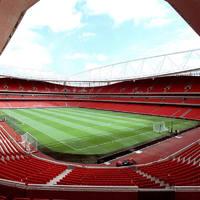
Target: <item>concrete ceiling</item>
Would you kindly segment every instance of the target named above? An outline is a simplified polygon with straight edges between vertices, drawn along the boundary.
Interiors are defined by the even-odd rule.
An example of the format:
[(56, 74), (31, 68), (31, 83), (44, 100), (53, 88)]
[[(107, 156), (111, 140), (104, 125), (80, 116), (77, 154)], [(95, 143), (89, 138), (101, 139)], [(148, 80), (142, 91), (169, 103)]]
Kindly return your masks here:
[(173, 8), (182, 16), (185, 20), (196, 32), (200, 37), (200, 0), (165, 0), (170, 3)]
[(15, 31), (18, 25), (22, 19), (24, 15), (27, 10), (28, 9), (37, 2), (40, 0), (0, 0), (0, 56), (1, 54), (11, 38)]

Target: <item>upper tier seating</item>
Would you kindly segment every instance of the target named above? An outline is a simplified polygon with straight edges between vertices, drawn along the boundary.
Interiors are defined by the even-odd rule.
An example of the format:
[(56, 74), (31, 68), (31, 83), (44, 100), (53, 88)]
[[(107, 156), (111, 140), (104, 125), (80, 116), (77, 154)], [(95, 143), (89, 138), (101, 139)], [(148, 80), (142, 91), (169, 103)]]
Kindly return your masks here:
[[(200, 103), (200, 96), (199, 77), (187, 76), (172, 76), (170, 77), (162, 77), (153, 79), (149, 79), (130, 81), (119, 82), (111, 85), (96, 87), (77, 87), (67, 86), (45, 82), (28, 80), (4, 78), (0, 79), (0, 108), (25, 107), (46, 107), (65, 106), (76, 105), (90, 108), (107, 109), (113, 108), (113, 110), (146, 114), (178, 117), (192, 119), (200, 119), (200, 113), (198, 107)], [(113, 105), (102, 103), (104, 102), (122, 103), (120, 104), (111, 104)], [(165, 106), (173, 104), (175, 106)], [(73, 104), (72, 101), (78, 101)], [(180, 107), (174, 107), (178, 105)]]
[(200, 93), (199, 81), (199, 77), (181, 76), (172, 76), (170, 77), (163, 77), (152, 79), (148, 79), (132, 81), (126, 81), (104, 86), (86, 88), (84, 87), (77, 87), (67, 86), (45, 82), (39, 81), (35, 81), (19, 79), (3, 78), (0, 79), (0, 91), (36, 92), (49, 92), (56, 93), (56, 92), (60, 93), (64, 92), (71, 93), (96, 94), (98, 93), (102, 94), (105, 93), (126, 94), (159, 93)]
[(22, 92), (64, 92), (65, 88), (65, 86), (53, 84), (51, 83), (39, 81), (35, 81), (19, 79), (9, 78), (1, 78), (0, 81), (0, 91), (12, 91), (17, 92), (15, 91)]

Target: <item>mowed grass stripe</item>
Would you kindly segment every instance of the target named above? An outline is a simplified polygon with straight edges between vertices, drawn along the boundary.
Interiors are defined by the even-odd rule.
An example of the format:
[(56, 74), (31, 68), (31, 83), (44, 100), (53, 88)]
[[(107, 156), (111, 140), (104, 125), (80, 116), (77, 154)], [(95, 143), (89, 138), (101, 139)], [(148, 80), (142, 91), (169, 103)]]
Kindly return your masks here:
[[(18, 110), (4, 110), (4, 112), (16, 119), (21, 121), (22, 123), (26, 124), (33, 129), (37, 130), (38, 132), (46, 136), (46, 137), (42, 139), (47, 139), (45, 140), (49, 141), (46, 143), (42, 140), (43, 141), (43, 145), (47, 145), (49, 142), (53, 143), (60, 143), (61, 146), (69, 148), (67, 147), (69, 146), (65, 143), (63, 143), (63, 138), (60, 138), (59, 140), (58, 134), (59, 130), (56, 129), (48, 126), (37, 120), (34, 120), (29, 117), (27, 117), (22, 114), (18, 113)], [(42, 135), (38, 134), (34, 134), (34, 135), (40, 142), (41, 137), (40, 136)], [(29, 131), (27, 131), (31, 134), (33, 133)], [(54, 139), (54, 142), (53, 141)]]
[[(77, 132), (75, 133), (79, 133), (79, 138), (75, 140), (72, 140), (68, 141), (72, 147), (77, 149), (82, 147), (79, 146), (84, 146), (88, 145), (88, 147), (91, 143), (90, 138), (96, 138), (93, 136), (98, 136), (102, 139), (106, 141), (109, 140), (113, 140), (115, 139), (109, 131), (106, 131), (95, 129), (91, 127), (84, 125), (86, 126), (81, 125), (80, 122), (78, 124), (74, 122), (70, 122), (66, 120), (58, 119), (58, 117), (51, 116), (48, 114), (43, 114), (41, 110), (38, 109), (37, 112), (33, 110), (25, 110), (24, 112), (33, 116), (34, 117), (44, 117), (46, 121), (47, 120), (53, 122), (51, 123), (56, 123), (63, 127), (64, 125), (65, 127), (65, 128), (69, 128), (70, 126), (70, 130), (66, 132), (73, 134), (70, 132), (72, 129), (76, 129)], [(87, 136), (85, 141), (84, 133)], [(66, 123), (68, 125), (66, 126), (65, 125)], [(121, 145), (123, 144), (119, 144), (117, 145)]]
[[(94, 109), (95, 114), (96, 112), (99, 114), (104, 115), (108, 114), (109, 116), (111, 115), (110, 119), (111, 118), (113, 117), (118, 118), (123, 118), (123, 117), (127, 119), (128, 120), (127, 118), (131, 119), (131, 122), (133, 119), (131, 118), (134, 118), (134, 120), (139, 120), (144, 123), (146, 124), (148, 120), (153, 127), (153, 123), (161, 121), (163, 121), (167, 124), (165, 125), (169, 127), (171, 126), (171, 121), (173, 121), (173, 125), (174, 129), (184, 130), (185, 129), (189, 127), (193, 124), (196, 125), (197, 123), (196, 121), (192, 121), (183, 119), (179, 119), (169, 118), (157, 116), (137, 115), (139, 114), (123, 113), (109, 111), (95, 110)], [(91, 109), (84, 109), (80, 111), (77, 112), (93, 112), (93, 110)], [(147, 120), (146, 122), (143, 120)], [(72, 108), (75, 109), (76, 111), (76, 108)], [(101, 113), (98, 113), (99, 112)], [(114, 115), (116, 116), (113, 116)]]
[(152, 125), (152, 123), (148, 121), (148, 123), (146, 120), (145, 125), (144, 122), (140, 122), (136, 120), (137, 121), (130, 120), (132, 121), (126, 120), (128, 119), (124, 117), (124, 119), (119, 119), (114, 116), (115, 113), (114, 112), (112, 118), (111, 116), (103, 115), (99, 115), (95, 113), (96, 114), (91, 115), (91, 113), (85, 112), (78, 112), (73, 110), (67, 109), (63, 109), (65, 110), (58, 110), (58, 112), (63, 113), (69, 113), (73, 115), (80, 116), (84, 116), (86, 118), (94, 120), (94, 119), (99, 121), (106, 122), (112, 122), (117, 127), (118, 125), (123, 126), (130, 127), (132, 131), (136, 126), (140, 127), (144, 127), (144, 125), (148, 126), (148, 125)]
[[(122, 146), (127, 146), (127, 144), (126, 144), (124, 139), (122, 138), (118, 138), (116, 139), (111, 141), (107, 141), (103, 143), (101, 143), (101, 147), (103, 144), (111, 143), (113, 146), (113, 143), (120, 142), (124, 145)], [(142, 132), (145, 130), (141, 130), (141, 131), (140, 133), (136, 135), (137, 134), (133, 132), (132, 135), (130, 131), (128, 137), (126, 137), (126, 139), (129, 143), (130, 142), (130, 138), (137, 136), (138, 138), (140, 137), (139, 134), (144, 134), (147, 132)], [(152, 131), (151, 131), (147, 133), (151, 133), (153, 135), (149, 137), (149, 135), (148, 137), (146, 133), (146, 137), (145, 135), (146, 139), (150, 138), (155, 137), (155, 133), (154, 135)], [(99, 145), (97, 144), (93, 144), (95, 145), (92, 145), (86, 148), (81, 148), (84, 149), (95, 147)], [(55, 113), (49, 112), (49, 110), (48, 108), (48, 113), (50, 113), (54, 114)], [(47, 110), (43, 111), (46, 112), (46, 111)], [(118, 143), (117, 145), (119, 145)]]
[[(102, 137), (103, 133), (106, 131), (107, 134), (109, 131), (109, 135), (107, 135), (111, 138), (105, 138), (107, 142), (108, 141), (118, 141), (119, 137), (120, 135), (122, 138), (122, 133), (124, 137), (129, 137), (130, 133), (130, 129), (129, 131), (126, 131), (125, 126), (123, 130), (127, 132), (121, 132), (115, 128), (114, 129), (111, 125), (110, 127), (99, 126), (99, 122), (97, 126), (95, 122), (95, 129), (97, 129), (92, 131), (96, 131), (96, 133), (100, 132), (99, 133), (98, 137)], [(49, 115), (53, 115), (58, 119), (64, 120), (65, 121), (69, 120), (71, 116), (68, 116), (66, 113), (61, 115), (57, 113), (53, 113), (49, 110), (37, 110), (37, 112), (41, 113), (45, 113)], [(77, 123), (80, 123), (82, 121), (86, 121), (87, 123), (88, 124), (84, 124), (88, 126), (89, 125), (88, 120), (83, 120), (84, 115), (80, 118), (76, 118)], [(91, 142), (92, 139), (93, 141), (93, 138), (89, 137), (87, 141), (87, 142)], [(121, 144), (118, 142), (118, 145), (124, 146), (124, 143), (121, 143)], [(132, 132), (134, 135), (134, 131), (132, 128)], [(84, 140), (84, 138), (80, 138), (83, 140)], [(97, 139), (96, 137), (95, 141)], [(79, 146), (81, 145), (80, 143)], [(93, 127), (94, 129), (94, 126)], [(76, 143), (77, 145), (77, 142)]]
[(97, 125), (96, 127), (93, 125), (87, 122), (82, 121), (81, 118), (73, 119), (67, 116), (67, 115), (64, 117), (58, 117), (56, 113), (54, 113), (50, 115), (48, 112), (49, 111), (41, 110), (27, 110), (29, 111), (24, 111), (31, 114), (32, 114), (36, 116), (42, 116), (46, 119), (51, 120), (49, 121), (55, 122), (66, 127), (67, 128), (74, 129), (78, 130), (81, 134), (82, 136), (82, 133), (93, 135), (99, 135), (99, 134), (107, 136), (111, 136), (113, 134), (108, 131), (104, 131), (97, 129)]
[[(79, 117), (77, 118), (82, 118), (82, 120), (89, 120), (87, 121), (97, 125), (105, 126), (109, 126), (111, 124), (115, 126), (116, 128), (116, 129), (124, 127), (127, 129), (129, 129), (126, 125), (132, 125), (132, 123), (128, 122), (125, 121), (125, 118), (122, 124), (121, 121), (115, 120), (117, 119), (112, 119), (108, 117), (104, 116), (105, 117), (98, 117), (98, 116), (85, 113), (80, 113), (76, 111), (72, 110), (58, 110), (58, 113), (63, 116), (67, 114), (71, 116), (69, 117), (73, 116), (73, 118)], [(48, 111), (53, 112), (55, 111), (52, 109), (48, 109)], [(141, 126), (141, 123), (138, 125)], [(132, 130), (134, 129), (132, 128), (130, 129)], [(98, 123), (101, 122), (101, 124)], [(125, 123), (127, 124), (124, 124)]]
[[(153, 118), (155, 117), (156, 119), (160, 118), (164, 118), (162, 117), (156, 116), (142, 115), (131, 113), (125, 113), (117, 111), (112, 111), (102, 110), (90, 109), (84, 108), (80, 110), (77, 111), (80, 112), (95, 113), (95, 114), (100, 115), (105, 115), (110, 116), (114, 118), (121, 119), (126, 119), (131, 121), (134, 120), (134, 121), (136, 120), (140, 120), (146, 122), (146, 121), (153, 122), (154, 120)], [(71, 108), (76, 110), (78, 108)]]
[[(141, 135), (130, 135), (129, 138), (121, 139), (118, 140), (124, 140), (122, 141), (126, 144), (126, 148), (130, 147), (137, 144), (144, 143), (144, 142), (153, 140), (153, 139), (161, 137), (161, 135), (156, 134), (151, 131), (149, 132), (144, 132), (139, 134)], [(116, 147), (117, 150), (117, 144), (116, 146), (115, 142), (108, 142), (94, 146), (87, 147), (81, 150), (85, 152), (102, 151), (105, 153), (107, 153), (114, 147)]]
[(28, 109), (20, 109), (15, 111), (18, 112), (16, 113), (23, 115), (21, 116), (25, 116), (29, 119), (35, 122), (38, 122), (38, 126), (44, 125), (47, 130), (45, 131), (57, 132), (57, 138), (65, 140), (66, 139), (78, 139), (78, 137), (69, 133), (68, 133), (65, 131), (66, 127), (62, 126), (54, 121), (48, 119), (46, 115), (44, 116), (39, 115), (41, 114), (35, 113), (34, 113)]
[(55, 112), (53, 109), (49, 110), (50, 109), (43, 111), (45, 112), (54, 113), (59, 117), (70, 118), (76, 120), (85, 122), (91, 124), (92, 127), (92, 125), (95, 127), (108, 130), (109, 128), (118, 131), (132, 131), (145, 126), (142, 126), (142, 123), (138, 124), (139, 123), (135, 124), (128, 122), (127, 121), (127, 125), (121, 123), (116, 120), (111, 119), (104, 117), (99, 119), (98, 117), (85, 114), (80, 114), (74, 113), (74, 111), (71, 112), (71, 111), (64, 112), (60, 111), (60, 110), (55, 113)]
[[(153, 133), (152, 132), (151, 130), (150, 132), (146, 132), (142, 133), (139, 135), (132, 135), (131, 137), (131, 135), (127, 138), (120, 138), (116, 141), (124, 141), (122, 142), (126, 143), (126, 147), (132, 146), (134, 144), (143, 143), (141, 142), (149, 141), (155, 138), (156, 137), (157, 139), (158, 135)], [(110, 147), (111, 146), (116, 145), (115, 142), (115, 141), (111, 142), (107, 142), (100, 144), (88, 147), (86, 147), (80, 150), (87, 150), (89, 152), (93, 150), (97, 149), (101, 150), (103, 148), (106, 150), (103, 152), (107, 153), (107, 152)]]
[[(133, 134), (129, 133), (129, 136), (128, 136), (124, 138), (119, 138), (115, 140), (107, 142), (109, 141), (96, 145), (92, 145), (88, 147), (82, 149), (80, 150), (84, 150), (88, 149), (91, 150), (91, 149), (96, 147), (99, 146), (104, 146), (107, 152), (110, 147), (110, 144), (113, 148), (114, 146), (118, 147), (117, 146), (116, 142), (121, 142), (119, 143), (125, 144), (124, 147), (128, 147), (132, 145), (137, 143), (141, 143), (145, 141), (149, 141), (149, 139), (157, 138), (162, 136), (163, 135), (167, 133), (157, 134), (151, 131), (145, 130), (147, 131), (140, 131), (140, 132), (136, 134), (136, 133)], [(99, 147), (98, 148), (99, 150)]]
[(59, 152), (63, 152), (64, 148), (66, 152), (74, 152), (75, 149), (71, 147), (70, 146), (66, 141), (64, 144), (60, 142), (59, 141), (54, 139), (48, 135), (41, 131), (34, 128), (29, 125), (25, 124), (19, 124), (19, 127), (25, 131), (26, 132), (31, 133), (39, 142), (38, 148), (43, 148), (45, 145), (45, 147), (49, 147), (55, 151)]
[[(115, 126), (115, 128), (112, 126), (107, 127), (106, 125), (106, 127), (102, 126), (98, 127), (97, 125), (97, 128), (101, 129), (99, 130), (105, 129), (106, 131), (106, 129), (113, 133), (113, 138), (115, 138), (117, 142), (118, 140), (119, 142), (119, 138), (126, 138), (130, 136), (130, 134), (134, 135), (136, 134), (136, 130), (140, 131), (138, 132), (143, 132), (144, 130), (144, 128), (141, 129), (141, 127), (136, 129), (137, 128), (133, 129), (129, 129), (128, 132), (125, 126), (124, 128), (124, 126), (119, 129), (118, 130)], [(68, 119), (64, 117), (67, 115), (66, 114), (65, 112), (65, 114), (63, 113), (61, 118), (64, 119)], [(50, 113), (54, 114), (51, 112), (53, 111), (46, 110), (44, 111)], [(60, 114), (56, 113), (56, 114), (60, 119)], [(152, 130), (152, 127), (148, 127), (148, 130)], [(83, 119), (84, 115), (83, 117), (82, 115), (82, 121)], [(71, 112), (70, 115), (71, 117)], [(90, 121), (92, 122), (91, 119)], [(117, 127), (119, 127), (118, 125)], [(123, 133), (122, 131), (123, 129)], [(122, 144), (124, 144), (123, 142)], [(96, 122), (95, 123), (96, 125)]]
[[(107, 115), (116, 118), (126, 118), (128, 120), (138, 120), (142, 122), (147, 123), (144, 121), (148, 121), (152, 123), (160, 121), (171, 122), (172, 118), (163, 117), (159, 116), (139, 115), (139, 114), (128, 113), (118, 112), (99, 110), (83, 108), (83, 109), (77, 111), (80, 112), (97, 113), (99, 115)], [(174, 119), (173, 117), (173, 121), (176, 125), (176, 123), (190, 123), (190, 121), (189, 120), (179, 119)], [(78, 108), (71, 108), (76, 110)]]
[[(125, 138), (119, 138), (114, 141), (110, 142), (106, 142), (98, 145), (102, 145), (111, 143), (119, 141), (125, 142), (127, 144), (132, 144), (133, 142), (134, 141), (138, 143), (142, 141), (148, 140), (153, 138), (162, 136), (161, 134), (157, 134), (151, 131), (144, 131), (146, 132), (142, 132), (138, 134), (132, 135), (130, 133), (129, 137)], [(82, 149), (87, 149), (91, 147), (86, 147)], [(96, 146), (98, 146), (97, 144)]]
[[(43, 125), (44, 121), (42, 118), (37, 118), (38, 119), (37, 121), (32, 119), (33, 118), (35, 118), (34, 116), (28, 115), (30, 117), (24, 116), (27, 115), (22, 109), (19, 110), (6, 111), (4, 112), (15, 118), (23, 123), (26, 123), (28, 126), (33, 127), (39, 131), (41, 132), (42, 131), (44, 135), (50, 136), (50, 137), (54, 139), (54, 143), (44, 143), (42, 144), (52, 149), (55, 149), (56, 147), (60, 150), (62, 149), (62, 151), (62, 152), (69, 151), (69, 147), (70, 148), (70, 152), (72, 152), (72, 149), (75, 154), (77, 150), (77, 144), (83, 144), (83, 146), (89, 145), (88, 144), (84, 144), (84, 140), (80, 137), (78, 137), (76, 141), (68, 136), (66, 140), (66, 136), (63, 137), (60, 133), (60, 131), (53, 128), (53, 132), (51, 127), (47, 127), (47, 125)], [(39, 137), (35, 137), (39, 140), (40, 142), (40, 138)], [(64, 143), (65, 147), (66, 148), (62, 148)], [(21, 114), (17, 113), (20, 112), (21, 112)], [(38, 121), (40, 119), (40, 120), (39, 124)], [(46, 139), (48, 140), (48, 136)], [(61, 145), (58, 144), (61, 143)]]
[[(108, 138), (104, 141), (100, 141), (105, 143), (106, 141), (108, 144), (108, 141), (113, 142), (113, 139), (110, 138), (109, 140)], [(115, 142), (115, 145), (118, 145), (118, 148), (120, 144), (118, 143), (120, 142)], [(97, 145), (95, 143), (91, 143), (93, 144), (91, 146)], [(122, 146), (126, 146), (126, 144), (122, 144), (124, 145), (120, 145)], [(30, 115), (30, 110), (25, 110), (29, 112)], [(81, 142), (82, 143), (84, 143), (82, 139)], [(22, 110), (19, 111), (24, 112)], [(130, 133), (131, 132), (127, 133), (130, 134)], [(84, 144), (83, 146), (85, 146)], [(37, 109), (37, 111), (38, 111), (38, 110)], [(45, 115), (45, 117), (46, 117), (46, 116)], [(41, 120), (42, 120), (42, 119), (41, 118)], [(128, 136), (129, 138), (129, 135)], [(118, 139), (117, 138), (117, 140), (118, 140)]]
[[(18, 113), (27, 118), (44, 124), (53, 128), (59, 131), (53, 132), (57, 136), (62, 137), (57, 132), (62, 131), (67, 139), (62, 139), (61, 143), (53, 138), (49, 138), (52, 132), (46, 131), (43, 133), (40, 129), (40, 123), (33, 127), (26, 124), (20, 124), (21, 127), (34, 135), (38, 131), (35, 135), (41, 136), (40, 140), (42, 144), (44, 143), (53, 150), (61, 152), (89, 154), (98, 154), (109, 153), (117, 150), (148, 141), (149, 141), (167, 134), (166, 132), (161, 134), (153, 132), (153, 122), (165, 121), (167, 125), (171, 125), (172, 119), (168, 118), (154, 116), (150, 116), (116, 112), (77, 108), (51, 108), (47, 109), (22, 109), (14, 110)], [(196, 122), (178, 119), (179, 120), (173, 119), (173, 128), (179, 127), (181, 128), (190, 126)], [(83, 131), (82, 126), (86, 128), (91, 127), (95, 133), (89, 134), (88, 131)], [(76, 129), (68, 126), (66, 126), (66, 122), (70, 123), (79, 128)], [(69, 138), (65, 133), (69, 134), (74, 137)], [(45, 142), (45, 135), (47, 141)], [(15, 117), (18, 121), (18, 117)], [(23, 123), (23, 120), (19, 119)], [(106, 132), (106, 135), (102, 134)]]
[[(80, 137), (79, 141), (72, 142), (74, 141), (71, 140), (67, 142), (71, 144), (69, 145), (74, 147), (72, 148), (76, 148), (77, 152), (80, 148), (82, 148), (86, 146), (91, 146), (96, 145), (95, 142), (96, 140), (97, 144), (99, 143), (101, 141), (102, 143), (105, 142), (117, 140), (117, 138), (112, 138), (109, 134), (109, 137), (103, 138), (102, 138), (103, 136), (102, 132), (104, 131), (100, 130), (99, 129), (100, 133), (100, 134), (101, 135), (97, 136), (101, 138), (94, 137), (92, 137), (90, 136), (87, 140), (88, 144), (85, 144), (86, 142), (84, 137)], [(33, 109), (33, 110), (28, 109), (28, 110), (23, 111), (29, 113), (31, 116), (33, 112), (34, 113), (34, 110), (37, 111), (38, 112), (34, 114), (32, 115), (38, 116), (36, 115), (41, 116), (45, 116), (43, 117), (48, 118), (49, 114), (45, 115), (41, 113), (44, 112), (40, 109), (36, 109), (38, 110)], [(124, 146), (124, 144), (120, 144), (120, 143), (116, 141), (115, 143), (119, 146)], [(55, 117), (55, 121), (57, 121), (57, 118), (59, 117)], [(91, 139), (95, 141), (93, 142), (91, 140)], [(54, 118), (52, 117), (51, 117), (52, 119)], [(104, 140), (103, 142), (102, 139)], [(95, 140), (93, 139), (95, 138)], [(100, 141), (99, 140), (100, 138)], [(90, 144), (92, 145), (89, 145)]]
[(113, 138), (113, 139), (117, 137), (112, 133), (113, 130), (117, 131), (115, 130), (119, 131), (119, 130), (110, 126), (110, 127), (104, 125), (106, 124), (99, 121), (95, 120), (95, 122), (93, 117), (93, 120), (89, 120), (84, 117), (86, 116), (74, 116), (70, 113), (65, 113), (55, 112), (51, 110), (42, 110), (38, 112), (40, 112), (48, 114), (48, 115), (53, 114), (56, 118), (67, 121), (73, 121), (73, 123), (80, 124), (87, 127), (88, 130), (88, 127), (91, 127), (91, 130), (93, 134), (95, 130), (95, 135), (103, 135), (108, 136)]
[[(153, 123), (161, 121), (164, 121), (167, 127), (169, 128), (171, 127), (171, 123), (173, 120), (173, 128), (176, 129), (183, 130), (189, 127), (193, 124), (197, 124), (197, 122), (181, 119), (175, 119), (162, 117), (156, 116), (149, 116), (141, 115), (143, 116), (142, 117), (147, 118), (145, 123), (144, 120), (139, 120), (141, 121), (140, 124), (137, 122), (133, 121), (133, 118), (131, 121), (125, 120), (128, 119), (124, 117), (124, 121), (122, 123), (133, 130), (134, 130), (133, 127), (137, 128), (135, 127), (138, 125), (144, 127), (145, 125), (148, 126), (152, 126), (153, 128)], [(99, 116), (101, 117), (95, 115), (94, 113), (91, 117), (91, 113), (87, 113), (86, 115), (84, 111), (81, 111), (83, 110), (77, 112), (77, 109), (75, 108), (66, 108), (68, 109), (64, 109), (60, 110), (59, 108), (59, 112), (64, 113), (69, 113), (73, 115), (81, 115), (84, 114), (84, 118), (85, 117), (89, 117), (93, 119), (95, 116), (95, 119), (106, 121), (112, 121), (113, 126), (116, 122), (116, 124), (120, 124), (121, 120), (117, 122), (118, 118), (113, 120), (113, 118), (109, 116), (109, 118), (105, 116), (106, 117)], [(133, 116), (138, 118), (138, 116), (139, 115), (131, 114)], [(130, 115), (130, 114), (126, 113), (123, 113), (124, 116), (125, 114)], [(113, 112), (112, 114), (114, 115), (117, 113)], [(150, 121), (150, 117), (154, 118)], [(111, 113), (111, 111), (106, 111), (104, 112), (109, 112)], [(96, 112), (99, 110), (93, 110)], [(147, 122), (148, 119), (149, 123)], [(116, 127), (118, 126), (116, 125), (115, 125)], [(117, 129), (120, 130), (120, 128)], [(88, 110), (86, 109), (85, 109), (84, 110)], [(141, 118), (141, 116), (139, 117), (140, 118)], [(75, 114), (74, 113), (75, 110)], [(101, 110), (100, 112), (102, 112)], [(120, 118), (122, 118), (121, 116)], [(121, 126), (123, 126), (122, 124)]]
[[(111, 140), (110, 139), (106, 139), (106, 143), (109, 143), (107, 142)], [(128, 134), (130, 134), (129, 132)], [(129, 138), (129, 135), (128, 136)], [(89, 142), (89, 141), (88, 140), (88, 142)], [(95, 145), (96, 145), (96, 144), (95, 143)], [(118, 143), (118, 145), (119, 145), (119, 144)], [(126, 144), (125, 143), (125, 145), (126, 145)], [(79, 144), (79, 146), (80, 146), (80, 145)], [(124, 146), (124, 145), (123, 144), (123, 146)]]

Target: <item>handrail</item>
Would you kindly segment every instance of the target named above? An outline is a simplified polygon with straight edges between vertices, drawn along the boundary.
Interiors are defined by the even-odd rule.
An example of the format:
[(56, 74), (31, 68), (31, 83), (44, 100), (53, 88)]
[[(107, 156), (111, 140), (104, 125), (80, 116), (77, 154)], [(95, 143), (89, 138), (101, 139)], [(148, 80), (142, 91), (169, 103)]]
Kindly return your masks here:
[(200, 186), (177, 186), (169, 188), (140, 188), (137, 186), (91, 186), (69, 185), (57, 185), (49, 186), (41, 184), (29, 184), (27, 185), (23, 183), (6, 180), (0, 179), (0, 184), (5, 186), (14, 187), (21, 189), (28, 190), (41, 191), (39, 190), (46, 191), (74, 191), (74, 192), (78, 191), (93, 192), (91, 191), (98, 192), (138, 192), (153, 191), (157, 191), (155, 192), (161, 191), (165, 192), (168, 191), (182, 192), (186, 191), (190, 192), (197, 191), (199, 192), (200, 190)]
[(188, 149), (192, 146), (197, 143), (200, 143), (200, 139), (186, 146), (170, 155), (165, 158), (151, 162), (148, 163), (135, 165), (136, 167), (140, 167), (152, 165), (153, 164), (162, 162), (167, 160), (172, 159), (176, 156), (183, 152), (184, 151)]

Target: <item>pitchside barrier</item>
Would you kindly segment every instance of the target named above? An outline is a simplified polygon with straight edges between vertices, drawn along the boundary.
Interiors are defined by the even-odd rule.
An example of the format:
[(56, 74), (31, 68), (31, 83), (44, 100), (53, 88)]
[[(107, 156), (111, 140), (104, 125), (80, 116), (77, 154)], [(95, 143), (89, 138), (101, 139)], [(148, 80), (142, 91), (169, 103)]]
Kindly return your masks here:
[(165, 125), (165, 122), (163, 121), (161, 122), (157, 122), (153, 124), (153, 131), (160, 133), (163, 132), (168, 131), (168, 129)]

